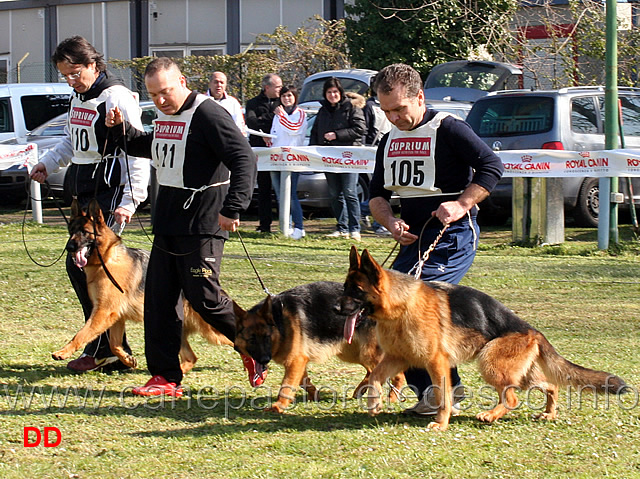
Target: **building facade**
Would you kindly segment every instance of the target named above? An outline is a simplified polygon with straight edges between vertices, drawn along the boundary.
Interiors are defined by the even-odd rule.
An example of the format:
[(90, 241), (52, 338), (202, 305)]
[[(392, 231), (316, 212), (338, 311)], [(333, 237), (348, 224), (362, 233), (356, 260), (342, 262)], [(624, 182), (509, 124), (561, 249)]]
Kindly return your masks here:
[(57, 81), (57, 74), (49, 60), (57, 44), (65, 38), (75, 35), (83, 35), (106, 57), (123, 60), (150, 55), (179, 57), (189, 55), (236, 54), (248, 48), (260, 49), (267, 47), (256, 44), (258, 34), (272, 33), (278, 25), (286, 25), (292, 32), (316, 15), (328, 20), (344, 17), (344, 0), (105, 0), (101, 1), (83, 0), (0, 0), (0, 82), (24, 82)]

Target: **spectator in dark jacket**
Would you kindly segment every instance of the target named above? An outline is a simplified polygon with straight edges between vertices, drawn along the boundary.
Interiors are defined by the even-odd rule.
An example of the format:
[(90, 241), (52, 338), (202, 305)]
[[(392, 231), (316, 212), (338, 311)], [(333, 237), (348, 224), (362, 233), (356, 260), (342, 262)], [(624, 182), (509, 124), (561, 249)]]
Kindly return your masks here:
[[(268, 134), (271, 129), (276, 107), (280, 105), (279, 98), (280, 91), (283, 85), (281, 78), (277, 74), (269, 73), (262, 78), (262, 89), (259, 95), (247, 101), (245, 111), (246, 126), (250, 129)], [(258, 203), (259, 225), (257, 231), (269, 233), (272, 221), (271, 192), (272, 185), (269, 171), (259, 171), (257, 180), (258, 186)], [(250, 135), (249, 140), (251, 147), (271, 147), (271, 139), (255, 135)]]
[[(360, 146), (365, 132), (364, 115), (361, 108), (364, 104), (364, 98), (358, 94), (355, 101), (360, 100), (361, 107), (355, 106), (345, 93), (339, 79), (333, 77), (327, 79), (323, 87), (323, 99), (310, 135), (310, 145), (342, 146)], [(356, 241), (360, 241), (360, 206), (357, 194), (358, 173), (325, 173), (329, 190), (333, 212), (337, 221), (336, 231), (330, 234), (331, 237), (350, 237)]]

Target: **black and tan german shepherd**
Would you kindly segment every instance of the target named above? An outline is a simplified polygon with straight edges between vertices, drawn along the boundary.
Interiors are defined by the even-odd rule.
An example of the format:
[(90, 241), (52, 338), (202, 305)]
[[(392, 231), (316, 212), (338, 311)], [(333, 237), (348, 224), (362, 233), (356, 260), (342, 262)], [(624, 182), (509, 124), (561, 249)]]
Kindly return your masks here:
[[(268, 296), (244, 314), (237, 314), (235, 346), (236, 350), (253, 358), (257, 366), (265, 369), (271, 360), (284, 366), (285, 371), (277, 401), (267, 410), (282, 413), (293, 399), (299, 385), (316, 401), (319, 393), (308, 378), (307, 367), (308, 362), (320, 363), (334, 355), (346, 362), (361, 364), (366, 370), (366, 376), (355, 389), (354, 397), (362, 393), (362, 387), (368, 384), (369, 375), (382, 358), (383, 354), (376, 341), (374, 324), (366, 319), (360, 322), (353, 335), (353, 341), (345, 341), (344, 336), (345, 315), (340, 314), (337, 308), (343, 289), (342, 284), (334, 282), (315, 282), (293, 288), (272, 297)], [(401, 387), (405, 375), (395, 373), (392, 383), (395, 388)], [(392, 389), (391, 401), (397, 398), (396, 389)]]
[[(67, 251), (74, 256), (76, 266), (83, 268), (86, 275), (89, 295), (93, 304), (93, 309), (90, 317), (74, 337), (60, 350), (52, 353), (52, 357), (57, 360), (67, 359), (105, 331), (110, 330), (110, 349), (128, 367), (136, 367), (137, 363), (136, 359), (125, 351), (122, 346), (126, 320), (142, 322), (143, 318), (144, 289), (149, 253), (140, 249), (127, 247), (120, 238), (106, 224), (98, 202), (92, 199), (87, 212), (82, 211), (74, 199), (71, 210), (72, 216), (68, 226), (70, 237), (66, 246)], [(210, 325), (209, 326), (184, 298), (184, 319), (180, 355), (182, 372), (188, 372), (198, 360), (189, 344), (188, 337), (197, 332), (214, 345), (227, 345), (232, 346), (232, 342)]]
[[(439, 282), (423, 282), (405, 274), (381, 268), (365, 249), (361, 257), (353, 246), (350, 255), (350, 267), (344, 286), (341, 310), (350, 316), (345, 326), (345, 337), (350, 337), (362, 313), (366, 313), (376, 324), (378, 341), (384, 352), (384, 358), (373, 371), (369, 380), (369, 385), (379, 392), (381, 382), (410, 367), (425, 368), (434, 382), (435, 404), (440, 405), (435, 421), (429, 425), (434, 429), (446, 430), (451, 414), (451, 388), (449, 372), (451, 367), (464, 362), (476, 359), (484, 380), (497, 389), (500, 402), (491, 410), (478, 413), (477, 419), (487, 422), (496, 421), (518, 405), (515, 389), (538, 388), (546, 393), (546, 408), (539, 418), (552, 420), (557, 417), (558, 386), (569, 386), (616, 394), (624, 392), (627, 387), (622, 379), (606, 372), (588, 369), (570, 362), (559, 355), (543, 334), (536, 330), (495, 299), (475, 289)], [(373, 393), (368, 400), (369, 414), (374, 415), (381, 411), (380, 397)]]

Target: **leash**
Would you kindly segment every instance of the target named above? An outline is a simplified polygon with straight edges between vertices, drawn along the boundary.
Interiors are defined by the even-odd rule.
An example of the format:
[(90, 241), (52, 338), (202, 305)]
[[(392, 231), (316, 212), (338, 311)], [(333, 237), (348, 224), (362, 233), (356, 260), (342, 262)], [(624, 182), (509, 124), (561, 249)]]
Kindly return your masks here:
[[(433, 250), (442, 237), (445, 231), (449, 226), (448, 224), (443, 227), (434, 241), (425, 252), (422, 259), (420, 256), (417, 264), (410, 270), (408, 274), (410, 274), (418, 265), (422, 266), (426, 261)], [(425, 223), (421, 229), (418, 241), (418, 245), (420, 245), (422, 241), (423, 234), (427, 226), (434, 218), (432, 215)], [(384, 266), (400, 243), (396, 242), (395, 243), (391, 251), (385, 259), (381, 264), (382, 268)], [(390, 267), (391, 268), (395, 262), (396, 257), (392, 263)]]
[[(63, 248), (58, 258), (49, 264), (41, 264), (32, 256), (28, 248), (26, 238), (26, 233), (25, 229), (26, 225), (26, 219), (30, 203), (34, 200), (31, 196), (30, 191), (27, 191), (27, 198), (21, 228), (21, 233), (23, 246), (28, 257), (34, 264), (40, 267), (51, 267), (58, 263), (65, 253), (67, 249)], [(57, 208), (60, 212), (67, 226), (69, 222), (54, 194), (52, 196)], [(49, 183), (45, 180), (45, 184), (50, 192), (51, 189)], [(43, 202), (42, 198), (36, 201)]]
[(245, 253), (251, 265), (264, 292), (269, 296), (273, 296), (265, 285), (255, 266), (251, 257), (248, 251), (240, 233), (239, 230), (235, 230), (241, 243)]
[[(411, 274), (411, 273), (415, 268), (414, 278), (419, 279), (421, 274), (423, 265), (427, 261), (429, 257), (431, 252), (433, 251), (447, 229), (448, 229), (449, 225), (447, 222), (443, 227), (435, 239), (432, 243), (422, 255), (421, 257), (419, 256), (418, 262), (409, 270), (407, 274)], [(423, 226), (419, 239), (419, 245), (421, 242), (423, 233), (426, 226), (428, 222)]]
[(124, 294), (124, 291), (117, 281), (110, 272), (100, 252), (100, 249), (98, 245), (98, 239), (99, 235), (97, 231), (95, 220), (91, 217), (91, 221), (93, 228), (93, 233), (95, 238), (94, 243), (95, 241), (95, 251), (100, 261), (100, 263), (106, 274), (109, 279), (112, 283), (120, 292)]

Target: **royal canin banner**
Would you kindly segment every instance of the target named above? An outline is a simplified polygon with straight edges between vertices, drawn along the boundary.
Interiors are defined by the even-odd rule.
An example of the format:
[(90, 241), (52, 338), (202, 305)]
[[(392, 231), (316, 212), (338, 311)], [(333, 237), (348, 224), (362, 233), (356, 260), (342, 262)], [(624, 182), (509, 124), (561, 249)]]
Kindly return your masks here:
[[(501, 159), (505, 168), (504, 177), (627, 177), (640, 176), (640, 150), (623, 149), (598, 151), (585, 151), (579, 152), (559, 150), (513, 150), (496, 152)], [(315, 171), (373, 173), (376, 148), (368, 147), (339, 147), (309, 146), (298, 147), (253, 148), (258, 160), (258, 169), (262, 171)]]
[(253, 149), (258, 158), (258, 170), (265, 171), (316, 171), (342, 173), (348, 172), (359, 173), (372, 173), (375, 165), (376, 148), (372, 147), (338, 146), (307, 146), (305, 147), (283, 147), (263, 148), (257, 147)]
[(4, 170), (16, 165), (20, 167), (25, 167), (29, 173), (31, 169), (38, 161), (37, 145), (30, 143), (25, 145), (0, 145), (0, 170)]

